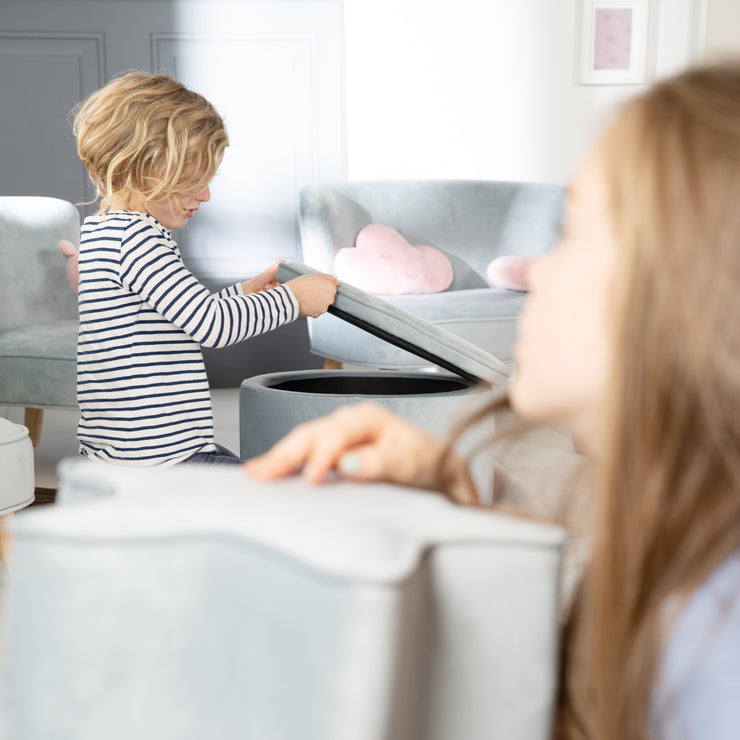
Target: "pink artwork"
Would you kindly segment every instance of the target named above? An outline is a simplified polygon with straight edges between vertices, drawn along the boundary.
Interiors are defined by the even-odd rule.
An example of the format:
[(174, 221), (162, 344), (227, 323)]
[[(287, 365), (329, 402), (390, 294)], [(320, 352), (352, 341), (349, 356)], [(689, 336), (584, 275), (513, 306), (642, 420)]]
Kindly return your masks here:
[(606, 9), (598, 7), (595, 11), (594, 32), (594, 70), (629, 70), (631, 66), (631, 48), (633, 13), (631, 8)]

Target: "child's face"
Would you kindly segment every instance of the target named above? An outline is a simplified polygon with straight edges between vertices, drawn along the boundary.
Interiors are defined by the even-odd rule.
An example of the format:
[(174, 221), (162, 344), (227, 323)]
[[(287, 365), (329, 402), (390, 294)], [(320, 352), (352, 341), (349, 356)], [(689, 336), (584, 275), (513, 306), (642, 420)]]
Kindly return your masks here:
[(597, 150), (586, 158), (569, 188), (561, 241), (551, 252), (532, 263), (527, 274), (529, 296), (519, 321), (518, 336), (514, 351), (517, 367), (510, 394), (513, 405), (524, 417), (564, 426), (574, 433), (581, 444), (593, 451), (598, 448), (598, 432), (611, 358), (611, 325), (608, 315), (608, 303), (613, 276), (616, 245), (609, 213), (606, 187)]
[(140, 195), (132, 197), (130, 206), (134, 210), (142, 211), (152, 216), (166, 228), (172, 230), (182, 228), (198, 209), (201, 204), (210, 200), (210, 194), (209, 187), (208, 186), (197, 192), (182, 194), (178, 196), (181, 205), (185, 210), (185, 214), (169, 204), (166, 200), (158, 201), (146, 200)]

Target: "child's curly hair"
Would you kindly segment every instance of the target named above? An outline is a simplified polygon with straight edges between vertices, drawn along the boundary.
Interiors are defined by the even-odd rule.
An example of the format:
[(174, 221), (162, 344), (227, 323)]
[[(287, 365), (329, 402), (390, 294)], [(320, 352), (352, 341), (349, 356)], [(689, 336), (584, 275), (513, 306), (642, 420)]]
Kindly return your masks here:
[(222, 118), (207, 100), (168, 75), (133, 71), (113, 80), (81, 102), (73, 111), (73, 126), (78, 152), (96, 188), (101, 214), (108, 211), (114, 199), (127, 198), (133, 193), (139, 193), (147, 200), (166, 200), (170, 205), (182, 210), (177, 196), (198, 191), (206, 187), (216, 173), (229, 142)]

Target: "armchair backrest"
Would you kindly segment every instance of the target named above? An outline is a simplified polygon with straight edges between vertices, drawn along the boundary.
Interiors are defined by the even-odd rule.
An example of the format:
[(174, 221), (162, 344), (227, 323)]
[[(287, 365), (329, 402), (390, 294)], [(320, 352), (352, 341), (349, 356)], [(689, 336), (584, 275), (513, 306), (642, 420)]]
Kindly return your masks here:
[(478, 275), (484, 275), (488, 264), (497, 256), (510, 254), (537, 255), (544, 253), (557, 241), (557, 225), (561, 217), (564, 190), (562, 186), (549, 184), (495, 181), (451, 180), (431, 181), (377, 181), (332, 183), (305, 186), (300, 193), (300, 216), (303, 262), (320, 270), (333, 271), (334, 256), (339, 249), (353, 246), (358, 231), (370, 223), (381, 223), (400, 231), (411, 244), (426, 244), (463, 259)]
[(0, 200), (0, 331), (27, 324), (48, 322), (64, 319), (77, 319), (77, 297), (70, 288), (66, 275), (66, 259), (58, 247), (59, 240), (65, 239), (77, 244), (79, 240), (79, 213), (71, 203), (57, 198), (29, 196), (2, 196)]

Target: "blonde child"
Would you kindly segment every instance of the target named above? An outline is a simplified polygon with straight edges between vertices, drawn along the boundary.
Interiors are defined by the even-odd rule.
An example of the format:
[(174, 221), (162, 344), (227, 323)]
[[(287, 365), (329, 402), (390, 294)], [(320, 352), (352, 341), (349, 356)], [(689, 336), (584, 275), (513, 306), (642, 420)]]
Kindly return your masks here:
[(330, 275), (302, 276), (280, 286), (274, 278), (278, 262), (258, 276), (211, 294), (185, 266), (171, 232), (184, 226), (210, 198), (209, 185), (221, 161), (229, 139), (221, 118), (208, 101), (169, 76), (132, 72), (113, 80), (81, 103), (75, 111), (74, 128), (79, 154), (101, 198), (99, 213), (83, 221), (79, 254), (79, 296), (80, 324), (78, 350), (79, 447), (82, 455), (105, 461), (142, 465), (171, 465), (182, 462), (239, 463), (237, 456), (215, 443), (210, 391), (200, 346), (225, 347), (295, 320), (299, 315), (320, 316), (333, 301), (338, 282)]

